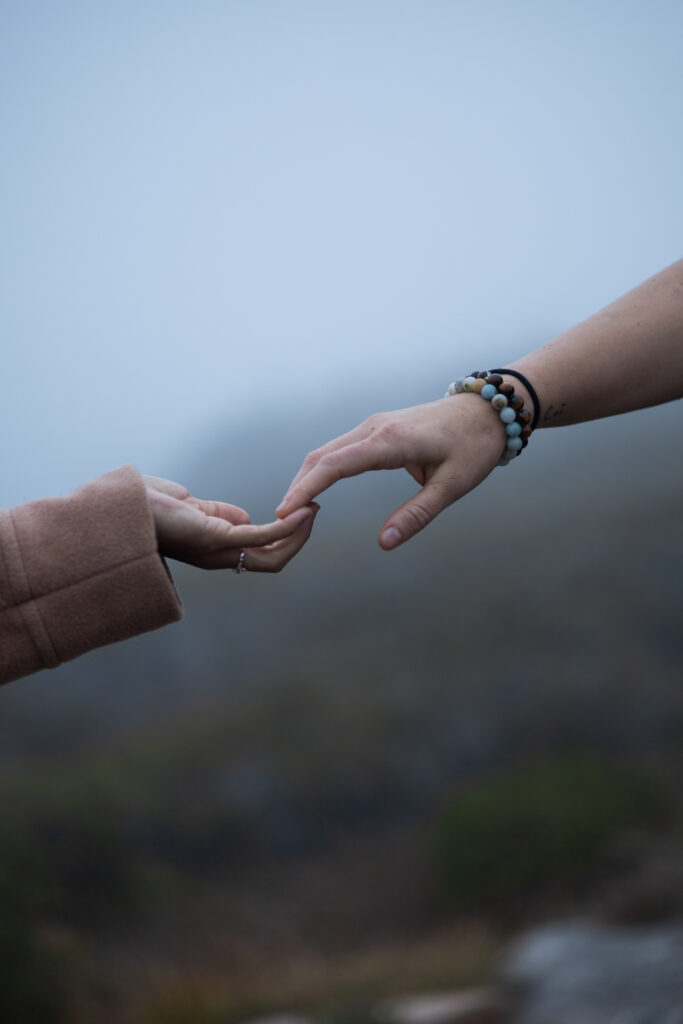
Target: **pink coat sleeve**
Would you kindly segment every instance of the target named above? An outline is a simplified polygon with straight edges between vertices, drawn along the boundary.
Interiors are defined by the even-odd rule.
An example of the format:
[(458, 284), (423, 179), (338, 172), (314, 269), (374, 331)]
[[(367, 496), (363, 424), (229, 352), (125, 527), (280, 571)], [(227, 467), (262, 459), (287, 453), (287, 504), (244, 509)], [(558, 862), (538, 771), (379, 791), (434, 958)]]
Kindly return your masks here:
[(96, 647), (109, 644), (178, 620), (182, 614), (180, 602), (166, 565), (158, 553), (154, 525), (141, 476), (133, 466), (120, 467), (80, 487), (71, 496), (43, 499), (0, 511), (0, 684), (48, 667), (54, 667)]

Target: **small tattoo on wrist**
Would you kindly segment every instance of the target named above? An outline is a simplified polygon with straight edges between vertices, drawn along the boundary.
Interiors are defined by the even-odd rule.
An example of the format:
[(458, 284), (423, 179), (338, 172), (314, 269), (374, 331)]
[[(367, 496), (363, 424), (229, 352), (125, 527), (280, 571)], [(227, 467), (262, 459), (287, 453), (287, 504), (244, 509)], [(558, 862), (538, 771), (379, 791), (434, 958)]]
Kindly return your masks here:
[(545, 413), (543, 418), (545, 423), (555, 419), (564, 415), (564, 411), (566, 407), (566, 403), (563, 402), (558, 410), (552, 403), (548, 408)]

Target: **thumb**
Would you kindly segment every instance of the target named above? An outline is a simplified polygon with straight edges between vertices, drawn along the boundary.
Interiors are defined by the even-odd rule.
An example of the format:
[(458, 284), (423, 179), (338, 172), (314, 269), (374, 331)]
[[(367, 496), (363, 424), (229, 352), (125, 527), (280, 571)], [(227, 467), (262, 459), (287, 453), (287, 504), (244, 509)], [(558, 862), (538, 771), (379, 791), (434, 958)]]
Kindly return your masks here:
[(419, 532), (425, 527), (454, 500), (445, 481), (432, 478), (421, 490), (402, 505), (387, 519), (380, 531), (379, 542), (381, 547), (387, 550), (395, 548)]

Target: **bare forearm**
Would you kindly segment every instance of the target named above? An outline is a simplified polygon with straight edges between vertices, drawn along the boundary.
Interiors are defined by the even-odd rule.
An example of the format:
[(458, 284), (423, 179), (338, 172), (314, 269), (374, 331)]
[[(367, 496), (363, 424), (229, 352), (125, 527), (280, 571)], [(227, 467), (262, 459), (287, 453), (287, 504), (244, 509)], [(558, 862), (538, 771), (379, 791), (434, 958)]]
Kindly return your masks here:
[[(608, 416), (674, 399), (683, 395), (683, 259), (660, 273), (591, 318), (509, 367), (526, 377), (537, 392), (540, 405), (539, 426), (555, 426)], [(442, 510), (481, 483), (499, 461), (510, 425), (503, 431), (491, 405), (471, 394), (456, 394), (438, 401), (389, 413), (376, 414), (346, 434), (309, 453), (276, 512), (281, 517), (290, 515), (339, 480), (371, 470), (405, 467), (422, 488), (388, 517), (380, 531), (380, 545), (387, 550), (398, 546), (424, 528)], [(512, 375), (507, 382), (525, 399), (527, 415), (532, 409), (532, 401), (523, 382)]]
[(610, 305), (511, 366), (526, 376), (537, 390), (541, 408), (539, 426), (561, 426), (617, 414), (683, 397), (683, 259), (648, 280)]

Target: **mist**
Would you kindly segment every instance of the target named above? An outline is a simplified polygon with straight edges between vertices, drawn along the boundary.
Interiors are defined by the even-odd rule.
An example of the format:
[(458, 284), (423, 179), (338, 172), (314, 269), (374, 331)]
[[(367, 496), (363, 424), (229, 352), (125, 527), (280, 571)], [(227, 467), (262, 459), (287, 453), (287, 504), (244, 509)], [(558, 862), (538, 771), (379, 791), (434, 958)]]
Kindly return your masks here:
[(607, 4), (420, 2), (150, 3), (3, 3), (0, 7), (0, 222), (0, 329), (5, 387), (0, 415), (3, 504), (66, 491), (91, 476), (127, 461), (155, 475), (177, 475), (225, 423), (238, 435), (264, 418), (311, 417), (311, 435), (325, 435), (324, 410), (331, 399), (379, 398), (384, 408), (440, 396), (452, 377), (477, 365), (504, 365), (569, 327), (680, 256), (682, 222), (680, 105), (682, 12), (675, 2)]

